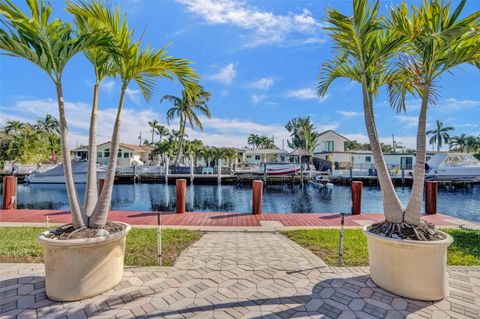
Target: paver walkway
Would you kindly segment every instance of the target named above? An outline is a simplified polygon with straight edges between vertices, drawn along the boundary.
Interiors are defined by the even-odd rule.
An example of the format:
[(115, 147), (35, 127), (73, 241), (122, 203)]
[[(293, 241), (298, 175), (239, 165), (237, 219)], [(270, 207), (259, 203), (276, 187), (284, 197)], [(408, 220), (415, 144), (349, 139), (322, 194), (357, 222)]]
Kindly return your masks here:
[(370, 280), (367, 268), (342, 268), (328, 267), (317, 257), (280, 235), (269, 233), (238, 233), (208, 233), (181, 255), (174, 267), (159, 267), (127, 269), (123, 280), (118, 286), (102, 295), (79, 302), (59, 303), (47, 300), (44, 292), (43, 265), (0, 265), (0, 318), (36, 318), (53, 318), (57, 317), (80, 318), (90, 317), (107, 318), (121, 317), (166, 318), (385, 318), (480, 318), (480, 267), (449, 267), (449, 297), (441, 302), (421, 302), (398, 297), (379, 288)]

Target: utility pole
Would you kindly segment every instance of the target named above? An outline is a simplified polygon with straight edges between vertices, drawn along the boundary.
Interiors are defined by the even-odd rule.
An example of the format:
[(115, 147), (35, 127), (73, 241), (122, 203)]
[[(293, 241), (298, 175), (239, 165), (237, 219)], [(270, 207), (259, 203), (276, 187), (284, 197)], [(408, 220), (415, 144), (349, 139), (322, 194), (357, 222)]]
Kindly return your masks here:
[(394, 136), (392, 133), (392, 145), (393, 153), (396, 153), (396, 148)]
[(143, 145), (142, 144), (142, 133), (140, 132), (138, 137), (139, 141), (139, 146)]

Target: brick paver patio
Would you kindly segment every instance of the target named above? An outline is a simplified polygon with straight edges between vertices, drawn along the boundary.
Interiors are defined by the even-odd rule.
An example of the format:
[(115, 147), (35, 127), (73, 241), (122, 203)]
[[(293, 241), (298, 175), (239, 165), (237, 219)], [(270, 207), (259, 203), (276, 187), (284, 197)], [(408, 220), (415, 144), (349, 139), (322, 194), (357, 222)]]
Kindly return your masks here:
[(398, 297), (375, 286), (368, 276), (368, 267), (347, 268), (329, 267), (311, 253), (280, 235), (273, 233), (221, 233), (208, 233), (181, 255), (174, 267), (128, 268), (122, 281), (118, 286), (102, 295), (79, 302), (61, 303), (48, 301), (44, 291), (43, 266), (38, 264), (0, 264), (0, 318), (65, 318), (84, 318), (88, 317), (105, 318), (265, 318), (409, 318), (480, 318), (480, 267), (449, 267), (449, 295), (445, 300), (438, 302), (422, 302)]

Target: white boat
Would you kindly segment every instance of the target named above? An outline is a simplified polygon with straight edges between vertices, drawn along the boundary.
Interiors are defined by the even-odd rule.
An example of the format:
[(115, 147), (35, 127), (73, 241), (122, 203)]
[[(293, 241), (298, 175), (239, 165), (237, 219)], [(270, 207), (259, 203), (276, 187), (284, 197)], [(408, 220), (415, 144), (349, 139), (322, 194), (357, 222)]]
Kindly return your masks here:
[[(267, 164), (266, 167), (268, 176), (269, 175), (283, 175), (288, 174), (295, 173), (301, 170), (301, 164)], [(264, 167), (261, 167), (255, 171), (258, 174), (264, 174)]]
[[(49, 170), (43, 172), (35, 171), (26, 177), (26, 181), (33, 184), (64, 184), (65, 180), (63, 164), (61, 164)], [(87, 176), (88, 162), (72, 162), (73, 177), (75, 182), (79, 184), (86, 183)], [(105, 178), (105, 171), (106, 173), (105, 167), (97, 166), (97, 178)]]
[(473, 155), (458, 153), (447, 153), (445, 154), (436, 154), (427, 162), (426, 167), (427, 171), (426, 176), (426, 180), (449, 181), (472, 181), (470, 182), (480, 181), (480, 161), (476, 159)]

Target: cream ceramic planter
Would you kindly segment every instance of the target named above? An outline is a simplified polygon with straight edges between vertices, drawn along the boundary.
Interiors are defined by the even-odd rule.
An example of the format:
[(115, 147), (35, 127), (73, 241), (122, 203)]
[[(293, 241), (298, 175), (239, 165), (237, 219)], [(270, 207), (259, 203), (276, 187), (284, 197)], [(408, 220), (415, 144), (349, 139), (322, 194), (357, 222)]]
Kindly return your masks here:
[(125, 244), (126, 236), (130, 230), (130, 225), (123, 223), (118, 223), (125, 226), (123, 231), (102, 237), (84, 239), (56, 240), (47, 238), (48, 231), (41, 234), (38, 238), (39, 243), (43, 246), (44, 253), (46, 292), (49, 299), (59, 301), (72, 301), (85, 299), (102, 293), (112, 288), (119, 283), (123, 275)]
[(447, 248), (453, 242), (453, 238), (448, 234), (441, 232), (446, 238), (438, 241), (424, 241), (402, 240), (387, 238), (374, 234), (368, 231), (366, 226), (363, 231), (367, 238), (368, 246), (370, 274), (372, 279), (377, 285), (386, 290), (401, 296), (413, 299), (430, 301), (444, 299), (446, 292), (446, 282)]

